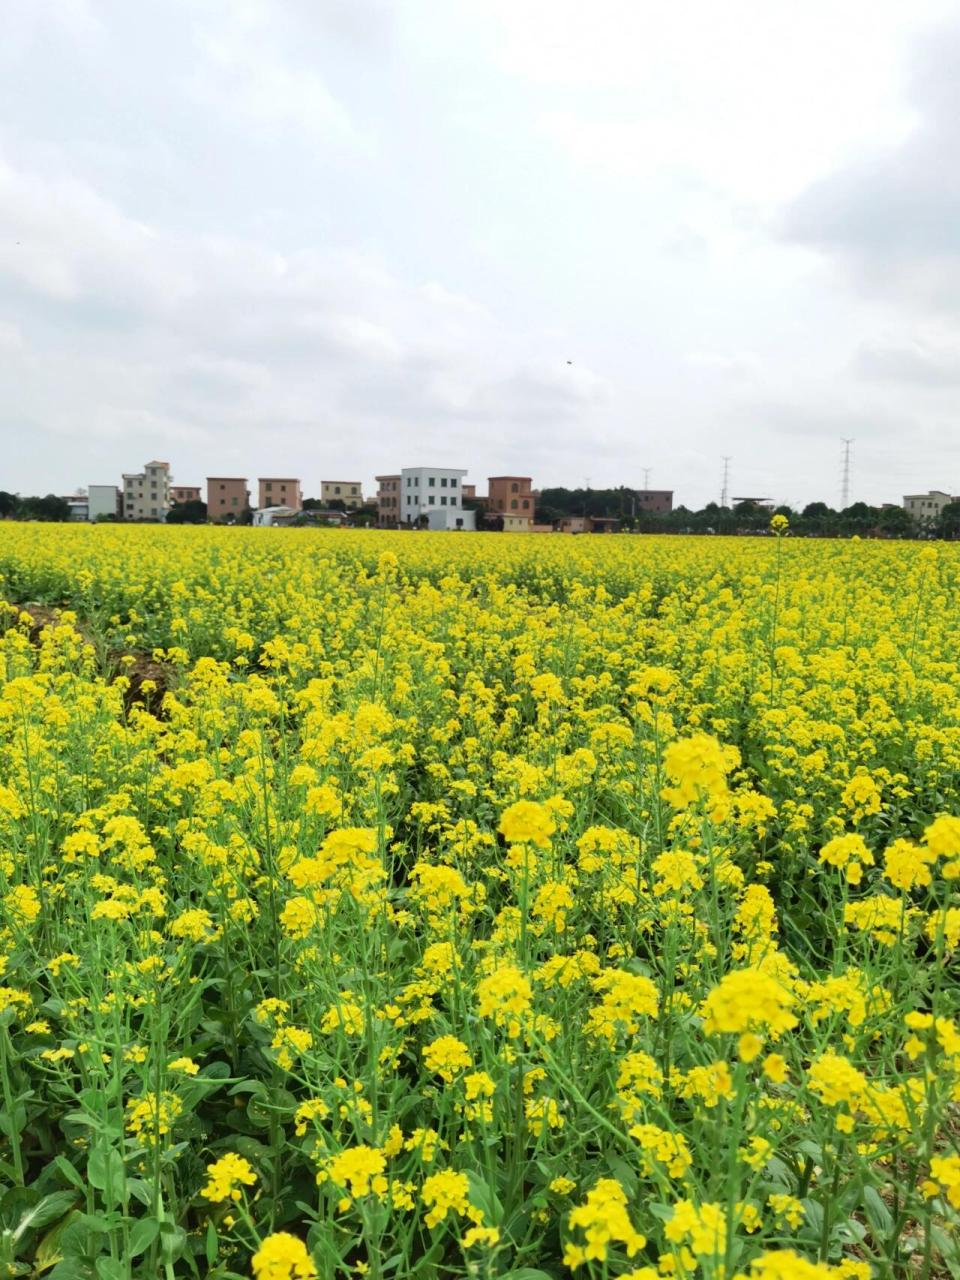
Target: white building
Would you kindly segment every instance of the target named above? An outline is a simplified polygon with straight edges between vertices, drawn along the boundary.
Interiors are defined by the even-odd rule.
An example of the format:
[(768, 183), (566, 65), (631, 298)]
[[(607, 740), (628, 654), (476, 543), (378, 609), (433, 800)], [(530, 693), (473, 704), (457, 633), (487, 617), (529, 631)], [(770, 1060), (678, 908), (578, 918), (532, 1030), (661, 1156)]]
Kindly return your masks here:
[(116, 517), (119, 513), (119, 491), (116, 485), (89, 485), (88, 490), (88, 518), (91, 522), (96, 521), (98, 517)]
[(165, 520), (170, 507), (170, 468), (167, 462), (154, 461), (146, 463), (143, 473), (123, 473), (123, 520)]
[(73, 522), (84, 522), (88, 520), (88, 498), (85, 493), (81, 492), (73, 495), (68, 495), (65, 499), (69, 508), (69, 519)]
[(403, 524), (416, 527), (425, 525), (431, 529), (475, 530), (475, 512), (462, 507), (462, 480), (467, 473), (465, 469), (422, 467), (402, 468), (400, 488), (400, 519)]
[(255, 526), (276, 526), (288, 524), (297, 513), (293, 508), (286, 506), (273, 506), (254, 510), (251, 523)]
[(903, 506), (915, 519), (930, 522), (934, 522), (938, 520), (944, 507), (952, 502), (960, 500), (943, 491), (931, 490), (925, 494), (905, 495), (903, 499)]

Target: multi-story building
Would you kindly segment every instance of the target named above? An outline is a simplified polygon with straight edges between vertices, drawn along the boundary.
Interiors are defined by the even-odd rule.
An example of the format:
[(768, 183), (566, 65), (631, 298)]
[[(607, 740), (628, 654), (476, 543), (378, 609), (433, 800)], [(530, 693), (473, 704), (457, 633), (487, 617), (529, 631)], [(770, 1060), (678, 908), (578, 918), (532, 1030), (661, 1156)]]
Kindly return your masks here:
[(303, 501), (300, 480), (296, 478), (258, 478), (258, 509), (264, 509), (275, 506), (285, 506), (294, 511), (301, 511)]
[(325, 507), (336, 501), (343, 502), (347, 509), (355, 509), (363, 506), (362, 483), (357, 481), (321, 480), (321, 500)]
[(171, 486), (170, 491), (171, 502), (178, 505), (201, 500), (201, 491), (199, 486)]
[(89, 502), (87, 494), (80, 492), (75, 494), (66, 496), (63, 500), (67, 503), (69, 510), (69, 520), (73, 522), (86, 522), (89, 518)]
[(631, 492), (632, 499), (631, 506), (635, 505), (635, 511), (656, 514), (666, 514), (673, 511), (673, 491), (644, 489)]
[(217, 523), (231, 523), (237, 521), (250, 507), (250, 496), (246, 478), (228, 477), (207, 477), (207, 514), (209, 519)]
[(168, 463), (154, 460), (146, 464), (143, 473), (123, 473), (123, 519), (130, 521), (164, 521), (170, 506), (170, 469)]
[(511, 513), (532, 518), (535, 504), (532, 492), (532, 481), (530, 477), (508, 476), (488, 477), (488, 491), (487, 508), (489, 512), (498, 514)]
[(89, 485), (88, 490), (88, 519), (93, 522), (100, 518), (118, 518), (121, 511), (121, 496), (120, 491), (116, 485)]
[(378, 527), (385, 528), (396, 528), (400, 521), (400, 499), (401, 477), (398, 473), (393, 475), (379, 475), (375, 477), (377, 484)]
[(903, 499), (903, 506), (916, 520), (931, 523), (938, 520), (945, 506), (960, 499), (943, 491), (931, 490), (925, 494), (905, 495)]
[(401, 469), (401, 522), (407, 526), (418, 527), (425, 525), (431, 529), (449, 529), (472, 530), (476, 527), (474, 510), (465, 510), (462, 505), (461, 485), (466, 469), (422, 467)]

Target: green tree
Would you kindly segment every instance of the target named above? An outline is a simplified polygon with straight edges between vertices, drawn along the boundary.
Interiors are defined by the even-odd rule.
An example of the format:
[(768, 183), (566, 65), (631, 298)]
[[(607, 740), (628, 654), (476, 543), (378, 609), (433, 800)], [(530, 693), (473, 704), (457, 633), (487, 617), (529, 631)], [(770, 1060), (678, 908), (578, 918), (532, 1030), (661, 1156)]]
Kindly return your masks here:
[(956, 539), (960, 534), (960, 502), (950, 502), (943, 508), (938, 519), (936, 529), (938, 536), (947, 539)]
[(167, 515), (166, 522), (173, 524), (202, 524), (207, 522), (207, 504), (200, 500), (191, 500), (181, 504), (173, 504)]

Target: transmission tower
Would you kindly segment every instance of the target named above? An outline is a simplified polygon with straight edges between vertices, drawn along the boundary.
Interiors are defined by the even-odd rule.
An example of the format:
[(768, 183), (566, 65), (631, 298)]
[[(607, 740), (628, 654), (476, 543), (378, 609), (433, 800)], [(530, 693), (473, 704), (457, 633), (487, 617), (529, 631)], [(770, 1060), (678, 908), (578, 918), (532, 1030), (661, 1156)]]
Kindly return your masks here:
[(649, 478), (652, 468), (643, 468), (644, 482), (644, 491), (648, 490), (649, 486)]
[(721, 497), (720, 504), (721, 508), (728, 508), (729, 479), (729, 466), (732, 456), (723, 456), (723, 473)]
[(842, 438), (844, 446), (842, 477), (841, 509), (845, 509), (849, 506), (850, 486), (851, 446), (855, 438)]

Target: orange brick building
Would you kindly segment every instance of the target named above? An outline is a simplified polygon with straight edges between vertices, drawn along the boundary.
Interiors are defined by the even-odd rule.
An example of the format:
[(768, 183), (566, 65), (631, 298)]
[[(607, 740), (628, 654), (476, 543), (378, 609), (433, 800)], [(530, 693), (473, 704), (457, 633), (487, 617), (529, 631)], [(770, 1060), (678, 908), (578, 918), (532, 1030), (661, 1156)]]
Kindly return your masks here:
[(492, 513), (509, 514), (532, 517), (534, 513), (535, 502), (532, 490), (532, 481), (531, 477), (508, 476), (488, 477), (488, 487), (487, 510)]
[(286, 506), (295, 511), (301, 510), (303, 501), (300, 482), (298, 478), (258, 478), (258, 509), (276, 506)]
[(207, 477), (207, 518), (216, 523), (234, 522), (250, 507), (250, 496), (246, 478), (226, 477)]

